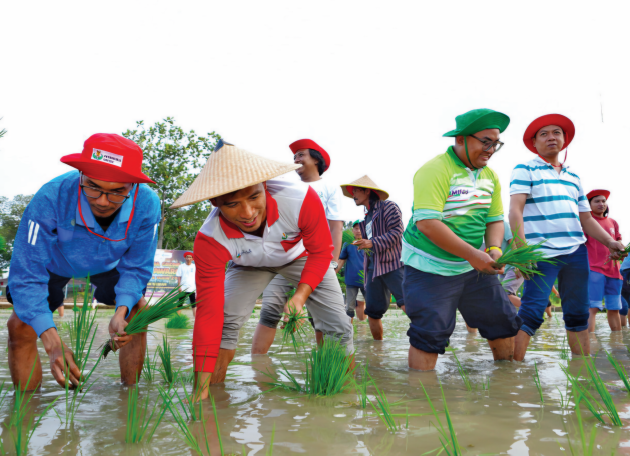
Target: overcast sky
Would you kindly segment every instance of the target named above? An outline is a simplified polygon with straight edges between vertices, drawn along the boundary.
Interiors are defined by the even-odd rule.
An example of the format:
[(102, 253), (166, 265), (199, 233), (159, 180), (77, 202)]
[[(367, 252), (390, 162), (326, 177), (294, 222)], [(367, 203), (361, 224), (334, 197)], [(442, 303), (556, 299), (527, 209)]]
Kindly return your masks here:
[[(333, 162), (325, 178), (342, 185), (367, 173), (403, 210), (405, 225), (411, 212), (413, 175), (424, 162), (446, 150), (453, 140), (441, 135), (455, 127), (455, 116), (474, 108), (490, 108), (507, 113), (513, 121), (501, 138), (505, 146), (489, 163), (500, 175), (506, 212), (511, 169), (534, 156), (522, 144), (523, 129), (537, 116), (554, 112), (565, 114), (576, 124), (576, 138), (569, 150), (568, 166), (581, 177), (585, 190), (604, 188), (611, 190), (611, 216), (619, 221), (624, 238), (630, 241), (630, 215), (624, 194), (628, 187), (628, 148), (630, 99), (628, 53), (630, 42), (628, 2), (529, 1), (525, 2), (320, 1), (270, 1), (198, 2), (174, 1), (42, 2), (4, 2), (0, 16), (0, 127), (9, 131), (0, 142), (0, 196), (34, 193), (43, 183), (70, 169), (58, 161), (62, 155), (80, 152), (84, 139), (96, 132), (121, 133), (142, 119), (148, 124), (172, 115), (181, 127), (203, 133), (214, 130), (231, 142), (256, 154), (291, 162), (290, 142), (305, 137), (314, 139), (330, 153)], [(349, 198), (345, 209), (349, 220), (363, 216)]]

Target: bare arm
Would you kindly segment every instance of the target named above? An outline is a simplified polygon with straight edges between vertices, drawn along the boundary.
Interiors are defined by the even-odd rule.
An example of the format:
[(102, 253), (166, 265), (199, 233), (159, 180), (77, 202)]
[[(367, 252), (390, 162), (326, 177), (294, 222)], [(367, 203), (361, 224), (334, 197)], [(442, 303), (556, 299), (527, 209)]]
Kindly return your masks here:
[(503, 242), (504, 236), (504, 225), (503, 221), (497, 221), (486, 224), (485, 243), (487, 248), (495, 246), (500, 248)]
[(527, 197), (527, 194), (515, 194), (510, 197), (509, 220), (511, 229), (517, 231), (517, 235), (511, 245), (514, 248), (521, 247), (524, 243), (525, 239), (523, 215), (524, 208)]
[(625, 247), (621, 242), (617, 241), (605, 230), (601, 226), (592, 216), (590, 212), (580, 212), (579, 216), (581, 224), (585, 234), (595, 239), (603, 245), (609, 248), (610, 252), (614, 254), (625, 249)]
[(442, 221), (435, 219), (418, 220), (416, 223), (418, 230), (437, 246), (448, 252), (469, 262), (474, 269), (487, 274), (496, 275), (503, 269), (494, 269), (495, 260), (489, 255), (476, 249), (455, 235)]
[(335, 272), (338, 273), (340, 272), (344, 265), (347, 260), (343, 259), (340, 259), (338, 262), (338, 266), (336, 270), (335, 268)]
[(176, 277), (177, 279), (177, 285), (180, 286), (181, 284), (181, 277)]
[(328, 221), (333, 242), (333, 261), (339, 262), (339, 255), (341, 250), (342, 244), (343, 221), (329, 220)]

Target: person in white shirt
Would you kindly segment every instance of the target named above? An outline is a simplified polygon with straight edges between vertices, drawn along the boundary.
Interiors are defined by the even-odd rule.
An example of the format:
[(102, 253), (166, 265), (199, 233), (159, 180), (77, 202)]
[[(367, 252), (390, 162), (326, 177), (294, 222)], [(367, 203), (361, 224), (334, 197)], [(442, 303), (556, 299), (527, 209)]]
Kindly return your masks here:
[[(330, 157), (326, 150), (310, 139), (302, 139), (292, 143), (289, 147), (294, 155), (294, 163), (303, 165), (295, 171), (303, 182), (309, 184), (318, 195), (323, 205), (333, 241), (333, 260), (330, 266), (335, 270), (337, 269), (342, 245), (342, 235), (344, 222), (341, 213), (342, 194), (339, 186), (330, 183), (321, 177), (330, 165)], [(260, 319), (252, 341), (252, 354), (266, 354), (274, 340), (277, 326), (282, 317), (283, 312), (289, 312), (286, 307), (287, 297), (296, 284), (292, 284), (280, 275), (277, 275), (264, 291)], [(323, 334), (316, 330), (316, 335), (318, 343), (322, 339)]]
[(190, 292), (189, 299), (192, 306), (193, 317), (196, 317), (196, 308), (195, 301), (196, 297), (195, 293), (196, 289), (195, 276), (196, 272), (196, 268), (193, 262), (193, 253), (188, 251), (184, 253), (185, 263), (180, 264), (176, 272), (177, 282), (183, 292)]

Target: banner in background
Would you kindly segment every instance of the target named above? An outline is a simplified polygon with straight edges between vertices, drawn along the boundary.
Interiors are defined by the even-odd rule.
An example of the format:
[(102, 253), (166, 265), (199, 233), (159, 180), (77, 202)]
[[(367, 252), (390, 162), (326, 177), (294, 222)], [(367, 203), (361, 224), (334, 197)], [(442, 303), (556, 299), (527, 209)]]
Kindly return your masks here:
[(161, 297), (177, 286), (176, 272), (180, 264), (185, 263), (184, 254), (185, 250), (169, 250), (157, 249), (154, 258), (154, 268), (152, 277), (147, 286), (147, 291), (146, 295), (147, 299), (151, 297), (157, 298)]

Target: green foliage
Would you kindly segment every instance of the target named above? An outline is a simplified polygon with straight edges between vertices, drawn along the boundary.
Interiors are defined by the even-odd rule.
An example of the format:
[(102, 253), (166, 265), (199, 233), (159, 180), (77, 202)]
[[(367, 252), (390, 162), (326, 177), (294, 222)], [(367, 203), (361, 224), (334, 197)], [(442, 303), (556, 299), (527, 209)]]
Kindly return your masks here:
[(165, 328), (170, 329), (191, 329), (190, 321), (189, 317), (184, 314), (176, 314), (167, 319), (165, 324)]
[(345, 244), (351, 244), (354, 240), (354, 235), (351, 227), (350, 229), (345, 229), (342, 233), (342, 245)]
[(171, 384), (175, 381), (175, 373), (173, 369), (170, 346), (167, 339), (166, 334), (163, 337), (163, 344), (157, 347), (157, 352), (160, 358), (162, 363), (162, 367), (160, 370), (163, 379), (166, 383)]
[(518, 232), (514, 231), (514, 239), (520, 242), (512, 244), (521, 246), (513, 248), (504, 253), (497, 261), (498, 264), (512, 266), (522, 273), (529, 276), (538, 275), (543, 275), (536, 267), (536, 264), (542, 262), (556, 264), (555, 260), (549, 258), (541, 251), (542, 245), (547, 240), (544, 240), (536, 244), (529, 245), (522, 239), (518, 236)]
[(421, 381), (420, 383), (435, 418), (438, 424), (436, 427), (440, 436), (440, 441), (442, 446), (442, 450), (449, 456), (458, 456), (462, 454), (462, 450), (458, 442), (457, 438), (447, 405), (442, 385), (440, 382), (440, 386), (444, 407), (444, 411), (447, 421), (449, 433), (447, 434), (443, 426), (437, 411), (433, 405), (431, 400)]
[(139, 443), (144, 442), (149, 444), (158, 426), (162, 420), (167, 409), (163, 406), (161, 411), (158, 410), (158, 415), (150, 431), (149, 428), (151, 421), (158, 407), (158, 403), (157, 399), (149, 415), (149, 395), (147, 392), (144, 405), (139, 401), (139, 389), (137, 381), (136, 385), (129, 388), (127, 421), (125, 443)]
[(7, 268), (10, 263), (12, 252), (12, 248), (23, 213), (30, 202), (34, 195), (17, 195), (11, 200), (5, 197), (0, 196), (0, 236), (5, 240), (5, 249), (0, 248), (0, 270)]
[(144, 153), (143, 170), (156, 184), (152, 186), (160, 198), (162, 214), (159, 231), (158, 248), (177, 249), (192, 249), (196, 234), (206, 217), (211, 207), (208, 202), (200, 203), (166, 213), (166, 209), (190, 186), (221, 137), (215, 131), (199, 137), (194, 130), (187, 132), (175, 124), (175, 119), (169, 116), (161, 122), (147, 128), (142, 121), (136, 121), (136, 129), (124, 131), (123, 136), (132, 140), (141, 146)]
[(606, 352), (607, 358), (614, 368), (618, 375), (622, 381), (627, 392), (630, 392), (630, 380), (626, 371), (625, 367), (615, 359), (611, 353)]

